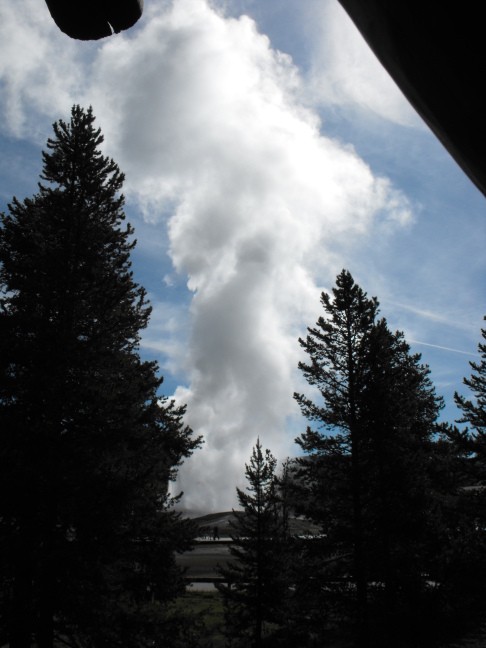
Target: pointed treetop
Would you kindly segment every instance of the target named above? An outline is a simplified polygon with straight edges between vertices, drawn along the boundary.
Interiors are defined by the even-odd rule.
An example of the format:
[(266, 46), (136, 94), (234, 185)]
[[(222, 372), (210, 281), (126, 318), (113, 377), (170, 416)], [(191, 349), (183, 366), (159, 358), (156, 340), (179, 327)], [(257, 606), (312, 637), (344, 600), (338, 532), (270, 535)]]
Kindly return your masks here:
[[(104, 140), (101, 130), (94, 127), (95, 117), (91, 106), (86, 110), (78, 105), (74, 105), (71, 110), (71, 120), (67, 123), (61, 120), (53, 124), (55, 138), (49, 138), (47, 142), (47, 151), (42, 151), (43, 161), (43, 172), (40, 178), (67, 190), (81, 192), (84, 198), (103, 186), (103, 199), (111, 199), (121, 190), (125, 177), (115, 162), (111, 159), (103, 156), (99, 148)], [(118, 207), (122, 207), (124, 202), (123, 196), (120, 196)], [(40, 185), (41, 191), (46, 191), (45, 187)]]
[[(483, 440), (486, 440), (486, 343), (478, 343), (478, 350), (481, 356), (481, 362), (479, 363), (472, 361), (469, 363), (473, 371), (472, 376), (468, 379), (464, 377), (463, 382), (470, 390), (474, 396), (474, 401), (469, 400), (455, 392), (454, 397), (457, 406), (462, 410), (463, 414), (457, 423), (469, 423), (476, 431)], [(481, 329), (482, 338), (486, 341), (486, 329)]]

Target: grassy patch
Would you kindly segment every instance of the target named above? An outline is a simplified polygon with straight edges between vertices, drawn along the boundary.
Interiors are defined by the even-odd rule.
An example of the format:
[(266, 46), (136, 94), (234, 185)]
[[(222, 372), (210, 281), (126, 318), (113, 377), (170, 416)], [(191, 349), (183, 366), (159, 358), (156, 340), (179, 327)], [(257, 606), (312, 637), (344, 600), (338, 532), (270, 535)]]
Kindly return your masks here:
[(214, 648), (224, 648), (225, 644), (225, 639), (223, 634), (224, 626), (224, 622), (223, 599), (218, 591), (187, 591), (186, 595), (178, 599), (176, 603), (176, 607), (185, 613), (193, 617), (197, 617), (202, 621), (200, 631), (200, 639), (202, 645), (208, 644)]

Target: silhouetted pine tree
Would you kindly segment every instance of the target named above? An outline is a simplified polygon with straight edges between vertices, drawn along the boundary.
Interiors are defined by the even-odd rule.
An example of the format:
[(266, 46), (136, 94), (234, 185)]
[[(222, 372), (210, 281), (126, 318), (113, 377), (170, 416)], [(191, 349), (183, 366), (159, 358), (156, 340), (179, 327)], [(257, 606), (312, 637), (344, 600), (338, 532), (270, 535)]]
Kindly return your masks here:
[(438, 430), (436, 422), (443, 404), (429, 379), (430, 369), (420, 363), (420, 354), (411, 354), (402, 332), (391, 333), (384, 320), (379, 320), (362, 346), (366, 367), (360, 412), (363, 441), (362, 456), (364, 481), (363, 488), (366, 516), (366, 551), (371, 581), (383, 584), (373, 591), (373, 600), (380, 604), (375, 612), (375, 630), (382, 631), (382, 645), (408, 646), (418, 645), (424, 638), (428, 621), (429, 592), (424, 576), (428, 569), (428, 546), (437, 540), (437, 525), (440, 517), (433, 494), (442, 486), (433, 481), (434, 439)]
[[(304, 415), (319, 426), (317, 430), (309, 428), (297, 441), (308, 456), (299, 460), (301, 467), (297, 486), (300, 490), (301, 508), (310, 518), (321, 525), (326, 536), (321, 542), (325, 554), (322, 558), (321, 586), (315, 584), (316, 591), (322, 598), (331, 587), (338, 595), (344, 606), (333, 611), (333, 620), (346, 614), (346, 604), (352, 591), (344, 583), (350, 575), (354, 581), (356, 594), (356, 640), (359, 646), (369, 646), (370, 603), (383, 599), (382, 588), (375, 592), (370, 584), (377, 581), (384, 584), (384, 602), (380, 617), (381, 629), (385, 631), (384, 643), (393, 639), (386, 633), (393, 629), (404, 638), (420, 624), (423, 564), (431, 503), (429, 499), (428, 459), (437, 416), (442, 405), (428, 377), (429, 369), (419, 364), (420, 356), (411, 355), (401, 333), (391, 334), (384, 320), (375, 322), (378, 306), (376, 298), (369, 299), (346, 270), (337, 277), (332, 297), (324, 292), (321, 298), (326, 314), (300, 343), (310, 357), (310, 364), (298, 364), (308, 382), (319, 390), (321, 398), (315, 401), (301, 394), (294, 395)], [(398, 609), (409, 627), (398, 626)], [(322, 581), (328, 573), (326, 587)]]
[[(440, 590), (442, 607), (448, 610), (450, 618), (455, 620), (455, 626), (450, 630), (459, 632), (475, 628), (485, 621), (484, 604), (486, 593), (486, 397), (486, 343), (478, 344), (482, 362), (469, 362), (473, 372), (470, 378), (464, 378), (464, 383), (474, 395), (470, 400), (456, 392), (454, 396), (456, 404), (463, 411), (458, 423), (468, 423), (472, 428), (460, 430), (450, 427), (444, 427), (442, 436), (443, 456), (441, 476), (450, 479), (449, 495), (444, 507), (444, 545), (437, 557), (437, 579), (441, 584)], [(486, 329), (481, 329), (482, 336), (486, 341)]]
[[(484, 465), (484, 459), (486, 444), (486, 329), (481, 329), (481, 333), (485, 343), (478, 343), (478, 349), (481, 354), (481, 361), (479, 364), (475, 362), (470, 362), (473, 373), (469, 379), (464, 378), (464, 383), (474, 395), (474, 400), (468, 400), (461, 396), (456, 391), (455, 396), (455, 401), (457, 405), (462, 411), (463, 415), (459, 422), (469, 423), (475, 431), (475, 451), (483, 455), (482, 460)], [(486, 481), (486, 471), (484, 471), (485, 476), (484, 480)]]
[(431, 582), (435, 583), (433, 595), (430, 599), (430, 617), (435, 620), (437, 630), (436, 637), (442, 646), (461, 639), (464, 635), (485, 623), (484, 602), (486, 595), (486, 521), (484, 517), (484, 499), (481, 487), (477, 489), (474, 473), (474, 456), (469, 447), (469, 434), (447, 424), (440, 424), (438, 438), (433, 442), (430, 460), (433, 494), (436, 505), (431, 521), (434, 527), (428, 548), (427, 573)]
[(189, 547), (193, 531), (171, 508), (168, 484), (181, 461), (200, 444), (182, 420), (185, 409), (159, 396), (160, 379), (156, 362), (142, 361), (138, 353), (141, 330), (147, 326), (150, 313), (145, 291), (133, 281), (129, 255), (134, 246), (130, 224), (122, 227), (124, 198), (119, 194), (124, 178), (117, 165), (99, 152), (103, 138), (93, 125), (93, 113), (74, 106), (69, 123), (54, 123), (55, 138), (48, 140), (39, 194), (21, 203), (14, 197), (9, 213), (0, 217), (0, 400), (1, 460), (0, 563), (2, 570), (2, 635), (12, 648), (28, 648), (33, 641), (42, 648), (50, 648), (57, 637), (68, 643), (95, 646), (164, 646), (178, 636), (178, 621), (165, 615), (166, 604), (184, 589), (182, 579), (174, 559), (174, 552)]
[[(311, 421), (316, 421), (332, 435), (327, 436), (310, 428), (297, 441), (305, 453), (312, 455), (309, 461), (303, 460), (302, 465), (314, 475), (323, 471), (336, 477), (326, 480), (326, 493), (320, 492), (314, 500), (316, 507), (315, 522), (325, 525), (330, 542), (335, 544), (336, 551), (342, 541), (346, 546), (346, 554), (352, 544), (353, 573), (356, 589), (358, 634), (363, 646), (367, 641), (367, 576), (365, 566), (362, 489), (363, 481), (361, 455), (362, 440), (359, 423), (359, 399), (363, 385), (365, 368), (362, 356), (358, 351), (363, 339), (371, 331), (379, 304), (375, 298), (369, 299), (354, 281), (350, 273), (343, 270), (337, 278), (332, 300), (329, 294), (322, 292), (321, 301), (328, 317), (319, 317), (316, 328), (308, 329), (307, 340), (299, 339), (301, 345), (310, 357), (311, 364), (300, 362), (299, 366), (309, 384), (319, 389), (324, 403), (316, 403), (302, 394), (294, 395), (304, 415)], [(317, 484), (311, 488), (321, 491), (322, 485), (312, 475), (311, 480)]]
[(275, 474), (276, 460), (267, 449), (264, 455), (259, 438), (245, 471), (249, 486), (246, 493), (237, 488), (238, 499), (243, 511), (235, 511), (236, 518), (231, 535), (233, 542), (230, 549), (233, 560), (228, 566), (219, 570), (228, 583), (217, 587), (224, 597), (227, 632), (233, 645), (262, 647), (265, 628), (270, 635), (281, 620), (279, 615), (280, 603), (288, 584), (282, 581), (281, 575), (285, 569), (282, 520), (278, 511)]

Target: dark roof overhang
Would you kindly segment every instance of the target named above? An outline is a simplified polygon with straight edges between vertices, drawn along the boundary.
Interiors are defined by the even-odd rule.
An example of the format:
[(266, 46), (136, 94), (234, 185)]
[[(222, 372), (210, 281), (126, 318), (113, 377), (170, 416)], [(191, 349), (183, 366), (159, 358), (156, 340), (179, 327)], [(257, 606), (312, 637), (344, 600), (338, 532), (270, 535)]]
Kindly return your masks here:
[(486, 68), (484, 36), (484, 23), (481, 4), (471, 0), (450, 5), (424, 0), (339, 0), (377, 57), (410, 102), (463, 170), (486, 196), (486, 161), (485, 157), (486, 127), (483, 91)]

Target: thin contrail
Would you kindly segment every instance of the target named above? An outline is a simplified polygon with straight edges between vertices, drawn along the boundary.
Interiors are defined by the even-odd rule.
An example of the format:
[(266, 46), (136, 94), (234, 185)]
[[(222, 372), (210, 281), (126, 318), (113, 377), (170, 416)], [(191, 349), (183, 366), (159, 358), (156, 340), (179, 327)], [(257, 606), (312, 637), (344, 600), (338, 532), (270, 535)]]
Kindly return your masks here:
[[(386, 303), (409, 311), (427, 319), (445, 324), (459, 329), (468, 330), (476, 329), (476, 325), (472, 323), (466, 323), (456, 318), (449, 317), (430, 311), (418, 308), (417, 307), (391, 300), (386, 300)], [(466, 353), (468, 352), (456, 351), (460, 353)], [(454, 349), (446, 349), (448, 350), (455, 351)], [(446, 347), (437, 347), (441, 349)], [(436, 345), (428, 345), (432, 347)]]
[(408, 340), (410, 343), (422, 345), (439, 349), (452, 352), (468, 355), (475, 357), (478, 355), (475, 353), (468, 352), (451, 348), (437, 345), (423, 342), (421, 342), (414, 340)]

